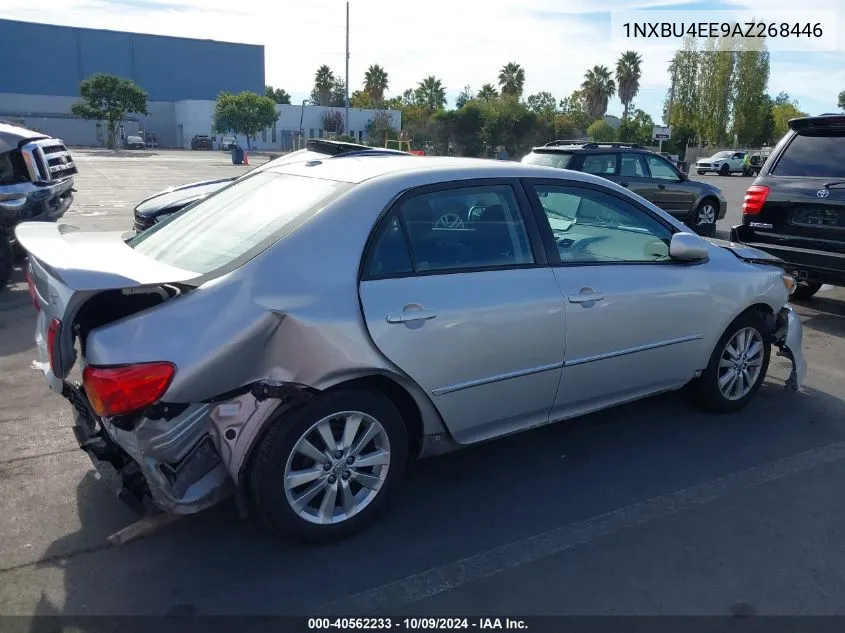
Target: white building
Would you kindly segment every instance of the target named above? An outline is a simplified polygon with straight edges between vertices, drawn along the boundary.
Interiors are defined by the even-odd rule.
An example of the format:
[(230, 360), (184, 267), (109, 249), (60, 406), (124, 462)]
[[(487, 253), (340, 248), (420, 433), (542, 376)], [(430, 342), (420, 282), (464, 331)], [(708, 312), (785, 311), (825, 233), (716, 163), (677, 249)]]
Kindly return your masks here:
[[(252, 143), (253, 149), (287, 151), (295, 148), (301, 131), (303, 138), (324, 138), (327, 133), (324, 127), (324, 116), (337, 111), (344, 117), (345, 109), (305, 105), (277, 105), (276, 109), (279, 114), (279, 118), (275, 126), (260, 132)], [(189, 149), (192, 137), (196, 135), (212, 136), (216, 146), (223, 137), (230, 135), (214, 132), (213, 125), (214, 101), (190, 100), (175, 102), (176, 146)], [(343, 134), (351, 136), (360, 142), (368, 141), (367, 128), (379, 111), (371, 109), (350, 108), (348, 125), (344, 125)], [(385, 114), (389, 117), (391, 127), (397, 130), (401, 128), (401, 112), (394, 110), (385, 110)], [(247, 147), (246, 137), (237, 137), (243, 147)], [(142, 116), (139, 125), (143, 127), (147, 124)], [(151, 125), (147, 131), (155, 131)]]

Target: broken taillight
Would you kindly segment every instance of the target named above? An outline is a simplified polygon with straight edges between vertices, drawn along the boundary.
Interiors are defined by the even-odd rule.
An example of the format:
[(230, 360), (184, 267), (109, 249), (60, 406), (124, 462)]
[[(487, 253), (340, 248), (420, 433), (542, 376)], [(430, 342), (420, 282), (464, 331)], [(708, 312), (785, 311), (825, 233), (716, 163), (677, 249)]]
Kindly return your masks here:
[(28, 268), (26, 272), (26, 280), (28, 285), (28, 289), (31, 299), (36, 310), (40, 312), (41, 308), (39, 303), (38, 298), (37, 292), (34, 280), (32, 276), (31, 270)]
[(758, 215), (762, 209), (770, 190), (769, 186), (759, 185), (753, 185), (748, 188), (745, 196), (742, 211), (743, 215)]
[(83, 384), (92, 408), (100, 417), (109, 417), (133, 412), (153, 404), (160, 399), (167, 389), (175, 373), (176, 367), (170, 362), (151, 362), (137, 364), (105, 367), (87, 366), (83, 371)]
[(56, 346), (60, 341), (62, 323), (59, 319), (53, 318), (50, 323), (47, 335), (47, 342), (49, 361), (51, 369), (54, 375), (59, 376), (59, 364), (58, 359), (59, 351)]

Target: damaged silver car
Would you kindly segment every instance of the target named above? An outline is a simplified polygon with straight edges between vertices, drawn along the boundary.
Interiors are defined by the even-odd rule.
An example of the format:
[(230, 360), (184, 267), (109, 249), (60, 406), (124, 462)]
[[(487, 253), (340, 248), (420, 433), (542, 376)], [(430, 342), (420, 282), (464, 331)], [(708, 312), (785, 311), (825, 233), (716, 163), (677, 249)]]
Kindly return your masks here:
[[(797, 390), (806, 374), (800, 321), (787, 302), (796, 283), (766, 253), (685, 233), (684, 225), (639, 196), (598, 176), (502, 161), (374, 155), (363, 152), (268, 168), (246, 176), (125, 242), (119, 234), (82, 232), (66, 225), (21, 224), (16, 236), (29, 253), (28, 281), (38, 315), (36, 337), (41, 366), (50, 387), (73, 404), (79, 445), (98, 463), (119, 474), (121, 499), (140, 510), (149, 500), (168, 513), (194, 513), (234, 494), (242, 510), (252, 510), (285, 535), (311, 543), (344, 537), (370, 524), (399, 490), (408, 461), (686, 386), (700, 403), (717, 412), (739, 411), (753, 399), (765, 377), (773, 345), (793, 362), (787, 387)], [(69, 377), (76, 364), (81, 368), (81, 382)]]

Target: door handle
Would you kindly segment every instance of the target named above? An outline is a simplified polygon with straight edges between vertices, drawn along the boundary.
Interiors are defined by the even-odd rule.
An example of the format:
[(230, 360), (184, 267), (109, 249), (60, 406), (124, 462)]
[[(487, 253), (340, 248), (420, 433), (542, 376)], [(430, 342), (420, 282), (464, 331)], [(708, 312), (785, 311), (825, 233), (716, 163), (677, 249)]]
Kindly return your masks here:
[(584, 304), (591, 304), (604, 299), (604, 295), (596, 292), (590, 288), (583, 288), (579, 294), (570, 295), (568, 298), (569, 303)]
[(666, 186), (662, 184), (659, 184), (657, 188), (662, 190), (666, 188)]
[(627, 188), (629, 185), (629, 183), (627, 182), (620, 182), (619, 184), (624, 187)]
[(425, 309), (415, 304), (411, 304), (404, 307), (403, 312), (388, 313), (386, 317), (387, 322), (392, 324), (405, 323), (428, 320), (433, 319), (437, 317), (437, 313), (433, 311)]

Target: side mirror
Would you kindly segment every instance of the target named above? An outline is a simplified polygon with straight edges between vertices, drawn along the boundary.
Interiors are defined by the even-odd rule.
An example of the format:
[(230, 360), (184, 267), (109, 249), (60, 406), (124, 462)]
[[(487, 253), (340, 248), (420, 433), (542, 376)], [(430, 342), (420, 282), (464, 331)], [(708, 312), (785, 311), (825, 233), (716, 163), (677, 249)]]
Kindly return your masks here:
[(709, 251), (706, 243), (700, 236), (690, 233), (680, 232), (673, 235), (670, 242), (669, 253), (671, 258), (682, 261), (703, 261), (709, 259)]
[(678, 177), (681, 182), (685, 182), (689, 180), (689, 176), (685, 173), (680, 171), (678, 171)]

